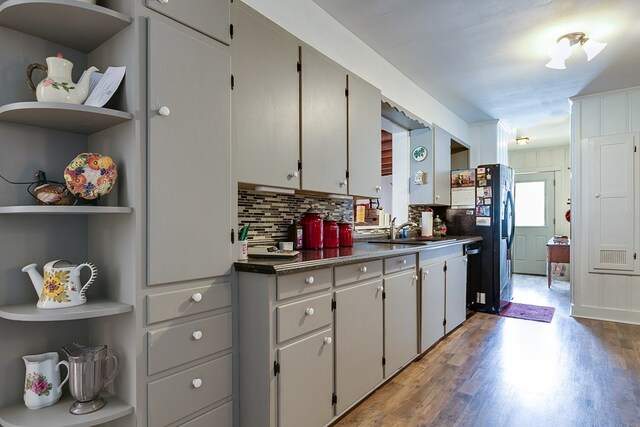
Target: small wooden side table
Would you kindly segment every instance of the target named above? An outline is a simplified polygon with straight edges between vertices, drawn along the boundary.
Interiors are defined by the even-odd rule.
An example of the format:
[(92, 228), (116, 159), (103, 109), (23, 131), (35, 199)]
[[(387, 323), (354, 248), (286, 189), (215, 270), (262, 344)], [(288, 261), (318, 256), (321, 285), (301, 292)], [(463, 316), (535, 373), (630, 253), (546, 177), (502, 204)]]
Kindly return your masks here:
[(570, 240), (565, 243), (555, 243), (552, 237), (546, 244), (547, 248), (547, 265), (548, 287), (550, 288), (552, 280), (552, 271), (551, 266), (552, 262), (559, 263), (570, 263)]

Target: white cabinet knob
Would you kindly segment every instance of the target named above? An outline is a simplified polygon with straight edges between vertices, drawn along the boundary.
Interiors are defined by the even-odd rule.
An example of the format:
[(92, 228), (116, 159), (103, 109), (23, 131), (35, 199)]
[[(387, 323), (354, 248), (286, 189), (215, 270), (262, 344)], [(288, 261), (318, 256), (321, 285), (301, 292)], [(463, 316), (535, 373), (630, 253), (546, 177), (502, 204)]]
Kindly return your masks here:
[(429, 275), (429, 271), (428, 270), (424, 270), (424, 274), (425, 276)]
[(196, 332), (195, 330), (192, 334), (193, 339), (196, 340), (196, 341), (201, 339), (203, 335), (202, 331), (198, 330)]
[(164, 4), (168, 3), (170, 1), (168, 0), (157, 0), (159, 3)]
[(331, 344), (332, 342), (332, 337), (325, 337), (324, 339), (324, 343), (327, 344)]
[(170, 115), (170, 110), (167, 106), (163, 106), (158, 110), (158, 114), (165, 117)]
[(308, 276), (305, 280), (306, 283), (309, 284), (313, 284), (314, 282), (314, 277), (312, 276)]
[(314, 309), (312, 308), (308, 308), (305, 310), (305, 314), (308, 316), (312, 316), (314, 313)]
[(377, 287), (377, 289), (379, 292), (383, 292), (384, 291), (384, 287), (381, 285)]
[(191, 298), (193, 302), (199, 302), (201, 301), (203, 297), (201, 293), (197, 292), (192, 295)]
[(406, 265), (407, 264), (407, 260), (405, 259), (401, 260), (400, 259), (400, 263), (403, 265)]
[(343, 187), (347, 185), (347, 181), (346, 179), (342, 181), (339, 184), (340, 187)]
[(365, 273), (368, 271), (367, 267), (365, 266), (361, 266), (359, 270), (360, 272)]
[(600, 198), (601, 194), (600, 193), (596, 193), (595, 196), (595, 198)]
[(382, 186), (376, 186), (375, 189), (376, 192), (380, 192), (382, 188), (380, 187)]
[(415, 275), (413, 276), (413, 280), (418, 281), (418, 277), (419, 276)]
[(299, 174), (298, 170), (290, 172), (287, 176), (287, 179), (290, 180), (294, 178), (298, 178)]
[(192, 384), (194, 388), (199, 388), (201, 387), (203, 382), (200, 378), (197, 378), (192, 380)]

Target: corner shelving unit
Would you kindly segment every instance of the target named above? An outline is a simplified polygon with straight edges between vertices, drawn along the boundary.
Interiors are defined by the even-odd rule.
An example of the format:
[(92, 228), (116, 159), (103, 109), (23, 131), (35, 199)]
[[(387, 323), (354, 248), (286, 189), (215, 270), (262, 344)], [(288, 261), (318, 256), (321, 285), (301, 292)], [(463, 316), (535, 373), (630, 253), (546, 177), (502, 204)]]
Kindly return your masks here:
[[(42, 39), (50, 44), (44, 44), (39, 40), (24, 37), (26, 44), (35, 48), (42, 56), (54, 43), (88, 54), (95, 51), (99, 57), (103, 52), (102, 45), (118, 33), (130, 26), (133, 21), (131, 17), (111, 9), (76, 0), (0, 0), (0, 26)], [(134, 115), (124, 111), (64, 103), (34, 102), (14, 102), (0, 106), (0, 122), (12, 123), (89, 136), (132, 120)], [(84, 427), (104, 424), (134, 413), (134, 407), (112, 394), (103, 391), (102, 396), (108, 401), (105, 407), (93, 413), (79, 416), (70, 414), (69, 409), (74, 400), (67, 392), (57, 404), (37, 410), (28, 410), (22, 401), (17, 401), (19, 389), (14, 387), (16, 395), (3, 396), (5, 401), (18, 402), (0, 408), (0, 425), (4, 427), (27, 427), (36, 426), (59, 427)], [(89, 295), (89, 301), (82, 305), (68, 308), (48, 310), (37, 309), (35, 301), (25, 304), (0, 305), (0, 320), (23, 322), (18, 326), (26, 331), (38, 330), (40, 334), (49, 332), (44, 324), (28, 325), (31, 322), (71, 321), (121, 315), (125, 316), (133, 311), (134, 305)], [(0, 215), (79, 215), (132, 214), (133, 207), (105, 206), (11, 206), (0, 206)], [(113, 53), (106, 48), (107, 53), (103, 62), (122, 58), (122, 52)], [(64, 135), (51, 135), (51, 141), (64, 141)], [(9, 63), (12, 50), (8, 49), (2, 58)], [(14, 375), (8, 375), (11, 384), (22, 382)], [(105, 222), (120, 224), (128, 222), (114, 219)], [(126, 144), (129, 140), (119, 136), (117, 141)], [(6, 356), (0, 368), (6, 373)], [(79, 327), (93, 324), (89, 322), (79, 322)], [(17, 71), (18, 65), (10, 64), (12, 71)], [(126, 399), (128, 389), (121, 394)], [(10, 35), (11, 40), (19, 36)], [(46, 217), (42, 222), (50, 221)]]
[(9, 28), (63, 45), (86, 53), (90, 52), (126, 27), (131, 24), (132, 19), (124, 14), (102, 7), (74, 0), (7, 0), (0, 7), (0, 25)]
[(40, 309), (36, 307), (36, 303), (21, 304), (0, 306), (0, 318), (16, 321), (62, 321), (93, 318), (114, 315), (132, 311), (133, 307), (132, 305), (114, 301), (95, 299), (97, 300), (90, 300), (86, 303), (75, 307), (54, 309)]
[(69, 412), (69, 409), (74, 400), (71, 396), (65, 396), (57, 403), (51, 406), (35, 410), (30, 410), (25, 407), (24, 403), (20, 403), (5, 407), (0, 408), (0, 425), (7, 427), (41, 426), (52, 427), (87, 427), (101, 424), (118, 419), (133, 412), (133, 407), (114, 396), (108, 393), (104, 392), (100, 395), (108, 402), (103, 408), (93, 413), (82, 415), (74, 415)]

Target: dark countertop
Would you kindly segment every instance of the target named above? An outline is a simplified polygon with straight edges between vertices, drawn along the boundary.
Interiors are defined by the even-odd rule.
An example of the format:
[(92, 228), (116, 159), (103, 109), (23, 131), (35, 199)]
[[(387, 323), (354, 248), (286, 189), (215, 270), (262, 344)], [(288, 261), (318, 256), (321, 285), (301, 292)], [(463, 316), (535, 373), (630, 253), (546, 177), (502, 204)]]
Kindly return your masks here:
[(296, 257), (272, 259), (250, 257), (248, 261), (238, 261), (234, 263), (235, 271), (282, 275), (300, 272), (322, 267), (330, 267), (368, 260), (381, 259), (387, 257), (412, 253), (480, 241), (481, 237), (467, 236), (462, 236), (452, 240), (447, 240), (429, 243), (425, 245), (407, 244), (398, 244), (355, 242), (353, 247), (346, 247), (333, 249), (313, 250), (301, 250)]

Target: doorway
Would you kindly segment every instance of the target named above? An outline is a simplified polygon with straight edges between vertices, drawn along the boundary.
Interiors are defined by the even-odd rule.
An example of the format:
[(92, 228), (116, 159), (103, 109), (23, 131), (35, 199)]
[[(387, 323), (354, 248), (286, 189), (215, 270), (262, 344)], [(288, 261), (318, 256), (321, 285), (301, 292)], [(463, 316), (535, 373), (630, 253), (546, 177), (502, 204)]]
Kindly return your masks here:
[(546, 243), (554, 236), (555, 222), (554, 216), (555, 208), (555, 184), (553, 172), (537, 172), (539, 173), (515, 174), (515, 234), (513, 254), (513, 273), (540, 275), (546, 275), (547, 270), (546, 263)]

